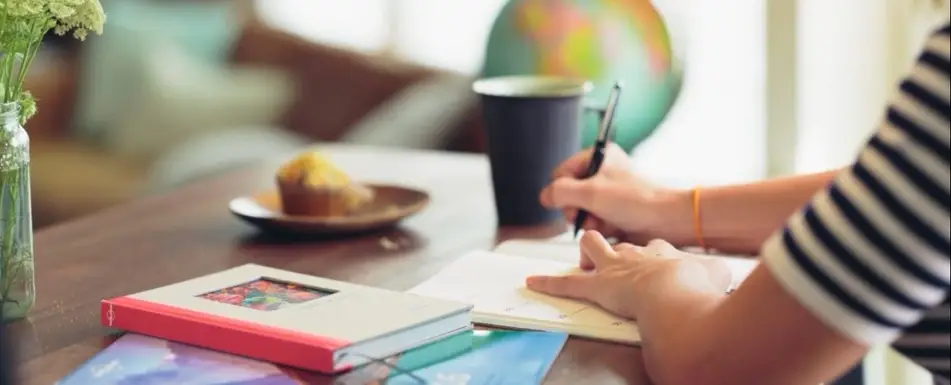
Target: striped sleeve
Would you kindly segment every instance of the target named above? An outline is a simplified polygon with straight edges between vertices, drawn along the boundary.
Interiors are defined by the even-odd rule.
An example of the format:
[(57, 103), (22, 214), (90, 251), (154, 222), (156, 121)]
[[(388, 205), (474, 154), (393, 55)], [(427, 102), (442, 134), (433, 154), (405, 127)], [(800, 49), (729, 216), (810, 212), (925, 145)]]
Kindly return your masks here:
[[(899, 91), (889, 106), (883, 122), (853, 165), (845, 170), (764, 244), (761, 254), (766, 265), (784, 288), (824, 323), (855, 341), (870, 345), (894, 341), (908, 329), (920, 323), (927, 313), (938, 307), (947, 297), (951, 279), (949, 206), (951, 201), (950, 136), (951, 103), (949, 29), (946, 25), (930, 37), (911, 74), (901, 83)], [(945, 322), (943, 333), (947, 339), (948, 326)]]

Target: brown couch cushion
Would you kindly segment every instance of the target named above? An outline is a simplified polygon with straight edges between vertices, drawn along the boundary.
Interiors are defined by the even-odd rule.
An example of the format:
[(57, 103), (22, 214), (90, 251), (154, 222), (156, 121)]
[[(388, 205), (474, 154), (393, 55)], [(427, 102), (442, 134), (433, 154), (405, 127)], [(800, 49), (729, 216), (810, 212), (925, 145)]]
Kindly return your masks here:
[(38, 104), (38, 113), (27, 123), (26, 127), (30, 136), (33, 141), (64, 138), (70, 135), (70, 125), (74, 109), (78, 72), (77, 61), (74, 55), (68, 54), (59, 50), (51, 49), (41, 51), (34, 61), (24, 85), (25, 89), (30, 91), (36, 99)]
[(262, 65), (283, 69), (296, 79), (299, 88), (296, 100), (284, 116), (283, 123), (291, 130), (314, 140), (329, 141), (337, 140), (365, 114), (406, 86), (434, 73), (424, 68), (406, 65), (390, 60), (312, 43), (302, 38), (258, 24), (249, 24), (236, 44), (233, 56), (235, 62), (244, 65)]

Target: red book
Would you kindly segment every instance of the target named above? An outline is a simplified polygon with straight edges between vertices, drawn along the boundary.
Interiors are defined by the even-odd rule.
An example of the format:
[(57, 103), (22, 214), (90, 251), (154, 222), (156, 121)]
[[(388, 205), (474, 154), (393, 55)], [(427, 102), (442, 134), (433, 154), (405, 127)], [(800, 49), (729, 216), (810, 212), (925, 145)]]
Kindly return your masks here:
[(225, 271), (132, 295), (103, 300), (101, 306), (101, 321), (104, 326), (294, 367), (326, 373), (340, 372), (379, 358), (391, 356), (448, 336), (471, 329), (470, 305), (331, 280), (255, 265), (245, 265)]

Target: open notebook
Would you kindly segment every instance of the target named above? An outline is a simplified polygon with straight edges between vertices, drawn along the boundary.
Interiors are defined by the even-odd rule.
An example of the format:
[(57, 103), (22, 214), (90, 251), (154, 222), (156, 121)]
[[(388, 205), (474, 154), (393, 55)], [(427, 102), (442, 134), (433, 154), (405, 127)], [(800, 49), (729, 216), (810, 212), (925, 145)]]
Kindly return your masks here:
[[(584, 302), (548, 296), (528, 290), (523, 284), (527, 276), (538, 274), (562, 274), (577, 269), (578, 257), (578, 244), (569, 238), (558, 237), (545, 241), (514, 240), (502, 243), (492, 251), (473, 251), (461, 257), (428, 280), (413, 288), (409, 292), (426, 296), (455, 300), (473, 304), (472, 319), (474, 323), (502, 327), (536, 330), (561, 331), (578, 336), (630, 344), (636, 344), (641, 341), (636, 324), (632, 321), (617, 317), (593, 305)], [(755, 268), (757, 262), (751, 259), (724, 257), (733, 272), (735, 286)]]

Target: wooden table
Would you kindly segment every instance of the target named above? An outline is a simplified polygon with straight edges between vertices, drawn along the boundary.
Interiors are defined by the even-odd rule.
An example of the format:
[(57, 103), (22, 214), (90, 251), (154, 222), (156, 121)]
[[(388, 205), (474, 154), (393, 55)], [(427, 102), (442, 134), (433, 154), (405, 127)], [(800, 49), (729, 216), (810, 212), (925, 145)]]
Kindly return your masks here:
[[(489, 248), (502, 240), (515, 237), (549, 237), (566, 229), (562, 224), (530, 228), (496, 229), (488, 163), (483, 156), (375, 148), (322, 146), (343, 167), (360, 180), (390, 182), (427, 189), (433, 200), (426, 210), (390, 231), (347, 239), (313, 242), (280, 240), (259, 235), (255, 230), (232, 217), (226, 207), (230, 198), (271, 187), (273, 171), (281, 160), (242, 170), (38, 232), (35, 239), (38, 300), (29, 319), (7, 326), (18, 346), (21, 378), (26, 384), (49, 385), (77, 367), (109, 342), (109, 331), (98, 324), (98, 304), (101, 299), (146, 290), (250, 262), (331, 278), (398, 290), (406, 290), (430, 276), (467, 250)], [(638, 348), (572, 338), (547, 377), (547, 384), (647, 384)]]

